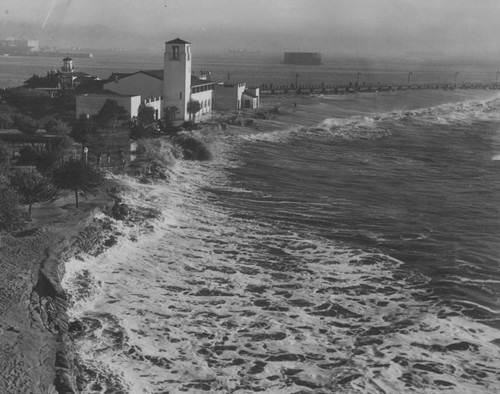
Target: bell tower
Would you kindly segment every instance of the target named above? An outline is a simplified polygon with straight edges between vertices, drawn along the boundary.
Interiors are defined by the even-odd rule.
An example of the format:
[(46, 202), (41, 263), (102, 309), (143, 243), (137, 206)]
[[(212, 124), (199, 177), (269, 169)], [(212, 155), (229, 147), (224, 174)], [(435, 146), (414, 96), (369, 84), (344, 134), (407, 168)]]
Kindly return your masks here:
[(63, 66), (61, 67), (61, 71), (64, 72), (74, 72), (73, 61), (71, 58), (67, 57), (63, 59)]
[(191, 86), (191, 43), (178, 38), (165, 43), (163, 82), (163, 87), (164, 107), (175, 107), (179, 110), (175, 118), (179, 119), (188, 120), (187, 104), (190, 100)]

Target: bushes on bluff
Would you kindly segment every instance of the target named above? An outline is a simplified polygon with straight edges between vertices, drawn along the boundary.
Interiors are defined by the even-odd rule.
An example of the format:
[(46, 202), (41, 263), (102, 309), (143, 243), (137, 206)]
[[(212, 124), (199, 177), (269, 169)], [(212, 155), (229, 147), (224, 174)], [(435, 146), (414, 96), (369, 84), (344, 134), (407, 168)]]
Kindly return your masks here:
[(193, 160), (206, 161), (212, 159), (212, 154), (208, 148), (200, 141), (193, 137), (185, 135), (176, 135), (173, 140), (176, 144), (180, 146), (182, 150), (184, 158), (187, 160)]

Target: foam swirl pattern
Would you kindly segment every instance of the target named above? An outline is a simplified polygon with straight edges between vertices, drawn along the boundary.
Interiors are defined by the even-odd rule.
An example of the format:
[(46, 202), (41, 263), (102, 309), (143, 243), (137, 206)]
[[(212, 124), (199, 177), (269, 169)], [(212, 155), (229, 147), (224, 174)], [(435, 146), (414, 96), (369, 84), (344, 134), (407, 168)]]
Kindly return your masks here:
[(227, 137), (216, 135), (200, 136), (210, 142), (215, 159), (208, 163), (176, 162), (169, 185), (140, 185), (128, 178), (127, 205), (159, 209), (163, 216), (143, 228), (116, 225), (122, 235), (117, 245), (98, 257), (68, 261), (64, 286), (73, 297), (72, 317), (81, 321), (85, 328), (75, 340), (88, 373), (85, 392), (176, 393), (332, 393), (437, 393), (495, 393), (500, 389), (499, 277), (498, 256), (500, 221), (496, 210), (500, 189), (494, 155), (500, 153), (499, 100), (493, 99), (418, 109), (328, 118), (314, 127)]

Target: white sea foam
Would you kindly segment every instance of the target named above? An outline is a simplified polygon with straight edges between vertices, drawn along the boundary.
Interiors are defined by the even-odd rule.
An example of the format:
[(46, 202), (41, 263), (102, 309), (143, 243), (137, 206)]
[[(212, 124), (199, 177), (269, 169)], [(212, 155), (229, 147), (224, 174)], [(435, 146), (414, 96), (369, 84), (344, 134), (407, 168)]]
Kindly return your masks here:
[[(180, 162), (174, 165), (169, 185), (141, 185), (129, 178), (122, 179), (128, 186), (124, 200), (134, 209), (149, 208), (160, 209), (163, 214), (146, 229), (115, 224), (122, 235), (117, 245), (97, 257), (83, 256), (68, 263), (64, 286), (75, 297), (71, 317), (98, 327), (89, 329), (76, 340), (84, 363), (95, 371), (114, 376), (130, 393), (189, 392), (247, 393), (256, 390), (272, 393), (287, 393), (300, 391), (356, 393), (375, 392), (397, 393), (406, 392), (433, 393), (446, 390), (456, 393), (495, 392), (498, 387), (500, 356), (498, 350), (499, 331), (461, 316), (462, 302), (453, 307), (438, 304), (426, 289), (429, 278), (407, 269), (402, 262), (376, 250), (363, 250), (347, 243), (333, 242), (306, 230), (293, 229), (281, 222), (271, 223), (263, 213), (250, 219), (219, 203), (217, 196), (206, 189), (247, 195), (247, 203), (259, 201), (286, 216), (291, 214), (306, 218), (307, 212), (292, 212), (292, 204), (269, 195), (253, 201), (249, 191), (229, 181), (227, 169), (241, 165), (231, 150), (240, 144), (264, 141), (284, 141), (301, 133), (344, 133), (346, 129), (384, 133), (384, 122), (458, 121), (457, 112), (482, 113), (496, 105), (488, 101), (484, 105), (474, 104), (464, 107), (457, 104), (426, 110), (328, 120), (316, 128), (307, 131), (299, 128), (271, 133), (219, 138), (209, 135), (216, 160), (208, 163)], [(414, 232), (397, 237), (408, 241), (427, 238), (427, 233)], [(82, 279), (90, 282), (87, 293), (79, 295), (77, 290)], [(371, 233), (367, 237), (379, 240), (379, 234)], [(106, 383), (99, 379), (104, 392)]]
[[(246, 134), (239, 137), (244, 140), (267, 141), (273, 142), (286, 141), (298, 137), (307, 137), (311, 135), (320, 133), (335, 138), (354, 140), (359, 139), (373, 139), (385, 137), (391, 135), (387, 125), (401, 124), (404, 128), (408, 122), (417, 125), (429, 125), (442, 126), (465, 125), (480, 121), (496, 121), (500, 119), (500, 97), (495, 94), (491, 97), (480, 99), (470, 99), (464, 102), (441, 104), (433, 107), (377, 113), (371, 110), (366, 114), (326, 118), (313, 127), (291, 127), (283, 129), (279, 129), (269, 133)], [(335, 107), (331, 107), (331, 112), (335, 114)], [(326, 104), (331, 103), (327, 99)]]
[[(162, 207), (163, 217), (154, 223), (154, 231), (148, 233), (120, 228), (124, 235), (118, 245), (97, 257), (69, 262), (65, 286), (70, 292), (83, 270), (90, 272), (92, 283), (90, 295), (76, 303), (71, 314), (73, 318), (98, 320), (101, 328), (77, 340), (84, 363), (105, 375), (110, 373), (133, 393), (182, 392), (227, 392), (244, 393), (255, 388), (265, 392), (288, 393), (308, 387), (314, 392), (405, 392), (409, 387), (423, 393), (436, 392), (436, 387), (449, 388), (458, 393), (493, 392), (500, 371), (498, 350), (489, 344), (497, 338), (497, 331), (454, 315), (453, 310), (431, 306), (421, 288), (428, 278), (400, 269), (402, 262), (377, 252), (359, 250), (323, 239), (271, 226), (267, 223), (234, 217), (202, 191), (207, 187), (224, 189), (227, 181), (221, 169), (226, 163), (178, 163), (168, 186), (143, 186), (126, 179), (130, 190), (123, 198), (132, 206)], [(134, 232), (136, 242), (129, 242), (128, 232)]]

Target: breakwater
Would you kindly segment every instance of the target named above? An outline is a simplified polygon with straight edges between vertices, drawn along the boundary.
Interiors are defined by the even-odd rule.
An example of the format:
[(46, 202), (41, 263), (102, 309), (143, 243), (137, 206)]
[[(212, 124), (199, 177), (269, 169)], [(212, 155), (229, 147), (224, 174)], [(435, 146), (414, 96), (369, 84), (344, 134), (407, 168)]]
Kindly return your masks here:
[(337, 83), (326, 83), (306, 85), (285, 85), (263, 84), (259, 86), (261, 95), (276, 94), (287, 94), (291, 93), (307, 95), (308, 94), (341, 94), (361, 92), (372, 92), (395, 91), (425, 89), (439, 89), (444, 90), (467, 89), (472, 89), (495, 90), (500, 89), (500, 81), (471, 81), (449, 82), (445, 81), (437, 82), (428, 81), (426, 82), (404, 83), (399, 82), (391, 83), (355, 83), (351, 82)]

